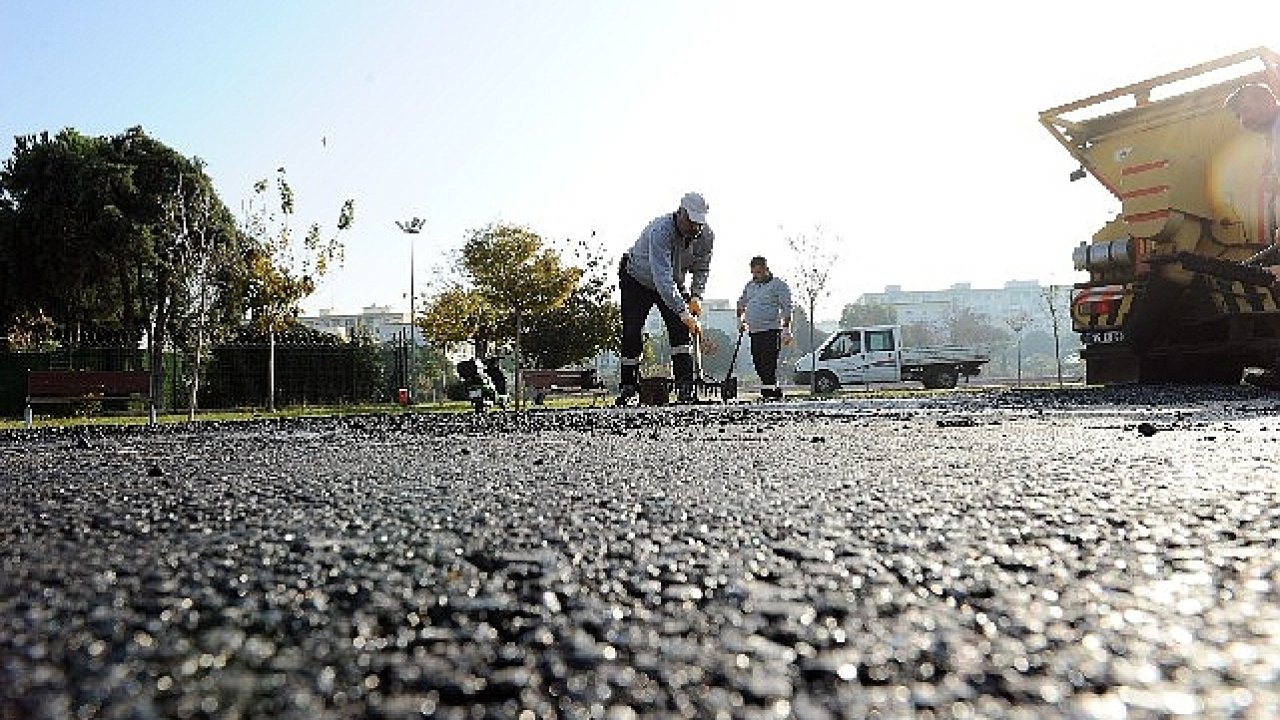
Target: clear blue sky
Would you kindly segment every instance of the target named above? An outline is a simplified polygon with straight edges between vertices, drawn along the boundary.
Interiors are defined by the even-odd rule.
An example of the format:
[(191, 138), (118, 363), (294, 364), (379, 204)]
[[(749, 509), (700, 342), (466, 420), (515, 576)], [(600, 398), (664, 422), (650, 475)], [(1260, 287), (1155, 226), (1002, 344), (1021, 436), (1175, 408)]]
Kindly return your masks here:
[(842, 305), (888, 284), (931, 290), (959, 282), (992, 288), (1014, 279), (1073, 283), (1070, 253), (1118, 208), (1095, 182), (1066, 183), (1074, 162), (1036, 121), (1039, 110), (1259, 44), (1280, 50), (1280, 9), (1274, 3), (1086, 0), (1074, 4), (917, 2), (913, 3), (561, 0), (551, 2), (387, 0), (368, 4), (326, 0), (94, 2), (0, 0), (0, 156), (11, 155), (14, 136), (71, 127), (90, 135), (111, 135), (136, 125), (180, 152), (204, 159), (224, 201), (236, 211), (255, 180), (285, 166), (298, 192), (302, 220), (332, 225), (342, 198), (355, 198), (358, 223), (344, 238), (348, 259), (304, 306), (354, 312), (367, 303), (407, 307), (409, 241), (393, 224), (418, 214), (429, 223), (416, 242), (417, 287), (424, 290), (467, 231), (499, 220), (525, 225), (549, 238), (587, 237), (592, 232), (611, 255), (624, 251), (649, 219), (672, 208), (687, 188), (706, 194), (718, 240), (708, 295), (733, 299), (748, 278), (747, 259), (763, 253), (784, 276), (794, 265), (782, 237), (821, 226), (840, 258), (819, 318), (835, 317)]

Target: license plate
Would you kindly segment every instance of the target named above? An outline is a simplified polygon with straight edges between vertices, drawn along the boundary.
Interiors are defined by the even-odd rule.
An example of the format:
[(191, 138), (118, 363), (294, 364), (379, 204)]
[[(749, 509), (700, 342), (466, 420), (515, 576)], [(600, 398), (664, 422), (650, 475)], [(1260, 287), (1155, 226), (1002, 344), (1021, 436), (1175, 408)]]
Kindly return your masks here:
[(483, 391), (479, 389), (473, 389), (469, 391), (469, 397), (472, 399), (480, 398), (483, 394)]
[(1087, 345), (1110, 344), (1119, 343), (1125, 341), (1125, 333), (1120, 330), (1109, 330), (1105, 331), (1090, 331), (1081, 333), (1081, 342)]

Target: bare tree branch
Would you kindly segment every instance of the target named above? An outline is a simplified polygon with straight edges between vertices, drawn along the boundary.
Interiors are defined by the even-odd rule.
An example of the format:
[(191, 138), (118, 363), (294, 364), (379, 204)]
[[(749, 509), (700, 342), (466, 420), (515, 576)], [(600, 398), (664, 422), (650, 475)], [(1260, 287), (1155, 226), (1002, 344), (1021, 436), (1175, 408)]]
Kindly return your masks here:
[(838, 260), (838, 255), (832, 248), (841, 244), (839, 236), (830, 235), (819, 226), (815, 226), (812, 231), (797, 233), (785, 236), (786, 242), (792, 253), (795, 270), (790, 284), (806, 302), (809, 321), (809, 334), (808, 343), (811, 354), (811, 366), (810, 373), (811, 393), (816, 394), (817, 390), (816, 362), (817, 358), (814, 333), (816, 305), (818, 300), (828, 294), (827, 286), (834, 266)]

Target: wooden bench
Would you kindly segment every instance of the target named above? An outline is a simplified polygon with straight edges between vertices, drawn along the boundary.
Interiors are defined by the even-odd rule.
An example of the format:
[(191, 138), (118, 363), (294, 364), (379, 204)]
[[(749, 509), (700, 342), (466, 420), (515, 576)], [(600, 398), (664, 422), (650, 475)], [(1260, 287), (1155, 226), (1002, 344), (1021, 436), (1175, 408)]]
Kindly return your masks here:
[(593, 393), (593, 406), (597, 397), (603, 396), (606, 388), (597, 376), (597, 371), (591, 367), (586, 369), (559, 369), (555, 370), (529, 369), (521, 371), (522, 384), (531, 393), (534, 404), (542, 405), (549, 394), (558, 393), (579, 393), (588, 392)]
[(39, 404), (60, 404), (80, 402), (146, 400), (149, 420), (152, 425), (156, 422), (155, 402), (151, 395), (151, 375), (149, 371), (39, 370), (28, 371), (25, 423), (29, 429), (33, 423), (33, 406)]

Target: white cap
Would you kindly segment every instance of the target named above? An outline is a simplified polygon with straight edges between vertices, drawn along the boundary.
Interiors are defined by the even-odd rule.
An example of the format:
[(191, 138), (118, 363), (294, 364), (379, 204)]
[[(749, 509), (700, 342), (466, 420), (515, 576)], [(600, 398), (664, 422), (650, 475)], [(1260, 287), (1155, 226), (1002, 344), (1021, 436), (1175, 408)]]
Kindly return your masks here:
[(702, 195), (696, 192), (689, 192), (682, 197), (680, 203), (680, 207), (684, 209), (690, 221), (700, 224), (704, 224), (709, 207)]

